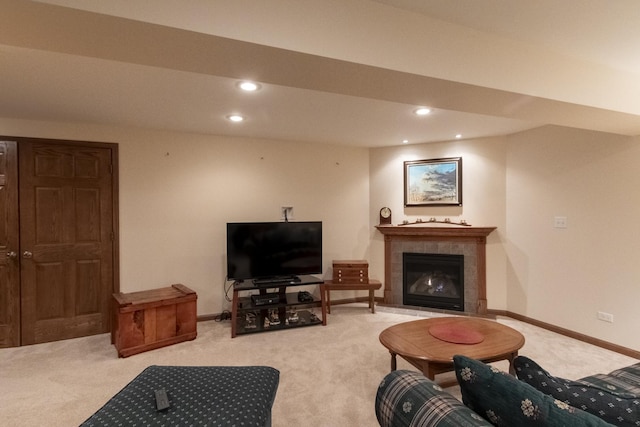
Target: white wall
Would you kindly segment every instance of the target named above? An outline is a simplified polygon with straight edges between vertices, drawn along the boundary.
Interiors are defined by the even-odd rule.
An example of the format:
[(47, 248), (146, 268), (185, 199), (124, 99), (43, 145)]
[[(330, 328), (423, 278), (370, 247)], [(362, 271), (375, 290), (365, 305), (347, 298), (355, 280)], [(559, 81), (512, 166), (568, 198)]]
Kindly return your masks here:
[[(387, 206), (391, 207), (393, 224), (398, 224), (404, 220), (413, 221), (420, 219), (426, 220), (432, 217), (442, 220), (449, 218), (453, 221), (465, 220), (473, 226), (496, 226), (497, 230), (491, 233), (487, 239), (487, 297), (489, 309), (506, 310), (506, 258), (503, 242), (506, 228), (505, 181), (505, 139), (498, 137), (474, 140), (411, 145), (374, 149), (370, 153), (370, 203), (371, 207), (370, 218), (372, 225), (378, 225), (380, 207)], [(403, 162), (407, 160), (434, 159), (448, 157), (462, 157), (463, 185), (463, 207), (404, 207)], [(384, 240), (382, 234), (372, 227), (371, 238), (371, 253), (372, 277), (384, 278)]]
[[(487, 296), (489, 309), (505, 310), (629, 348), (640, 349), (640, 336), (634, 331), (640, 320), (637, 303), (640, 299), (640, 200), (638, 168), (640, 161), (640, 139), (566, 128), (549, 126), (506, 137), (372, 149), (370, 156), (370, 222), (377, 225), (380, 206), (391, 206), (394, 223), (434, 216), (438, 218), (464, 219), (473, 225), (499, 227), (487, 239)], [(403, 208), (403, 161), (455, 156), (463, 157), (463, 204), (462, 208), (446, 207)], [(384, 277), (384, 244), (382, 235), (372, 227), (370, 260), (374, 276)], [(553, 226), (555, 216), (568, 217), (568, 229), (558, 229)], [(597, 319), (598, 310), (614, 315), (614, 323), (608, 323)]]
[[(375, 228), (381, 206), (392, 208), (394, 223), (428, 217), (464, 219), (473, 225), (499, 227), (487, 239), (487, 296), (489, 309), (506, 310), (636, 350), (640, 349), (640, 337), (634, 330), (640, 322), (636, 301), (640, 301), (640, 197), (637, 167), (640, 162), (640, 139), (548, 126), (508, 137), (391, 147), (367, 150), (315, 144), (177, 134), (87, 125), (32, 122), (0, 118), (0, 134), (6, 135), (119, 142), (120, 151), (120, 209), (121, 289), (126, 292), (153, 288), (179, 282), (193, 288), (199, 295), (198, 314), (214, 314), (230, 307), (224, 298), (225, 226), (227, 221), (279, 220), (280, 205), (294, 205), (295, 220), (322, 220), (324, 224), (324, 276), (329, 278), (332, 259), (369, 259), (371, 277), (384, 279), (384, 239)], [(456, 156), (463, 157), (463, 207), (403, 208), (403, 161)], [(563, 230), (552, 227), (554, 216), (567, 216), (568, 228)], [(615, 315), (613, 324), (596, 320), (597, 310)], [(351, 296), (344, 292), (334, 298)]]
[(85, 125), (42, 123), (4, 119), (0, 119), (0, 134), (18, 136), (112, 142), (119, 143), (120, 173), (120, 274), (121, 291), (129, 292), (166, 286), (172, 283), (182, 283), (198, 292), (198, 315), (219, 313), (231, 307), (224, 297), (226, 266), (226, 223), (236, 221), (280, 221), (280, 206), (294, 206), (294, 220), (323, 220), (324, 277), (331, 277), (331, 259), (367, 258), (369, 246), (369, 165), (368, 150), (325, 145), (168, 133)]
[[(640, 297), (640, 199), (638, 165), (640, 161), (640, 139), (554, 127), (546, 127), (510, 136), (507, 151), (507, 202), (508, 306), (510, 311), (633, 349), (640, 350), (640, 336), (636, 330), (640, 320), (638, 305)], [(568, 229), (554, 229), (554, 216), (567, 216)], [(597, 311), (614, 314), (614, 323), (607, 323), (597, 319)]]

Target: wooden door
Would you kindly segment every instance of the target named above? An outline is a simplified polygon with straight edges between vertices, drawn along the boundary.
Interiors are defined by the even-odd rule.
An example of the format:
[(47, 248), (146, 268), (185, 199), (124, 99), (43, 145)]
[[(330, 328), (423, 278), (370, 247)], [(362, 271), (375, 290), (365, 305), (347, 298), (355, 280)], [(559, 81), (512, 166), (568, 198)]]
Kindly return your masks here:
[(18, 186), (17, 146), (15, 141), (8, 141), (0, 140), (0, 289), (0, 348), (20, 346), (20, 291), (19, 260)]
[(110, 327), (109, 305), (115, 288), (114, 265), (114, 181), (112, 177), (112, 149), (91, 143), (56, 142), (21, 138), (19, 145), (20, 246), (22, 318), (21, 333), (22, 345), (52, 341), (108, 332)]

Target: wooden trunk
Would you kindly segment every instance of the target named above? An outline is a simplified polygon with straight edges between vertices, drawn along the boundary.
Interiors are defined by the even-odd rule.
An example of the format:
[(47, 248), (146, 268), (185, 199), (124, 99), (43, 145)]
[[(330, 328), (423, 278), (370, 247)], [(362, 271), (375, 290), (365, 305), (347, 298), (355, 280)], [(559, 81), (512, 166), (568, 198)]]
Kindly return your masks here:
[(349, 284), (365, 284), (369, 283), (368, 272), (368, 262), (365, 260), (333, 260), (333, 283), (338, 284), (342, 283)]
[(113, 293), (114, 303), (114, 324), (112, 330), (112, 341), (118, 352), (119, 357), (127, 357), (131, 355), (181, 342), (195, 339), (197, 334), (196, 320), (197, 308), (197, 294), (186, 286), (179, 284), (175, 284), (169, 287), (125, 294), (121, 293)]

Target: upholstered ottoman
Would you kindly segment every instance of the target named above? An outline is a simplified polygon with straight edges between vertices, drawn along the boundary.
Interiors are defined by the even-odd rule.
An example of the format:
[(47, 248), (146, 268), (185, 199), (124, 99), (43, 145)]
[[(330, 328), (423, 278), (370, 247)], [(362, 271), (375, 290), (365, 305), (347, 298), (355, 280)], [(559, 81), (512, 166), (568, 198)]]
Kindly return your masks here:
[[(210, 426), (271, 426), (271, 411), (279, 382), (279, 371), (270, 367), (260, 366), (227, 367), (149, 366), (112, 398), (100, 409), (82, 424), (82, 426), (131, 426), (135, 425), (156, 426), (178, 425), (183, 426), (195, 425)], [(171, 406), (159, 411), (156, 407), (155, 390), (165, 389)]]

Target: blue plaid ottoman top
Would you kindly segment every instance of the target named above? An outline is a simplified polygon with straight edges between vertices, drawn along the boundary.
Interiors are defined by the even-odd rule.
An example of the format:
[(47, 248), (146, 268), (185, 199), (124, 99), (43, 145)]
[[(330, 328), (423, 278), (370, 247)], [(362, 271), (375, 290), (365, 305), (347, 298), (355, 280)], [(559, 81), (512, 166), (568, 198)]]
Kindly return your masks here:
[[(223, 366), (202, 367), (176, 366), (149, 366), (112, 398), (100, 409), (84, 422), (82, 426), (257, 426), (271, 426), (271, 411), (279, 382), (279, 371), (271, 367), (261, 366), (243, 366), (239, 367)], [(159, 389), (166, 390), (171, 406), (163, 411), (157, 411), (154, 391)]]

